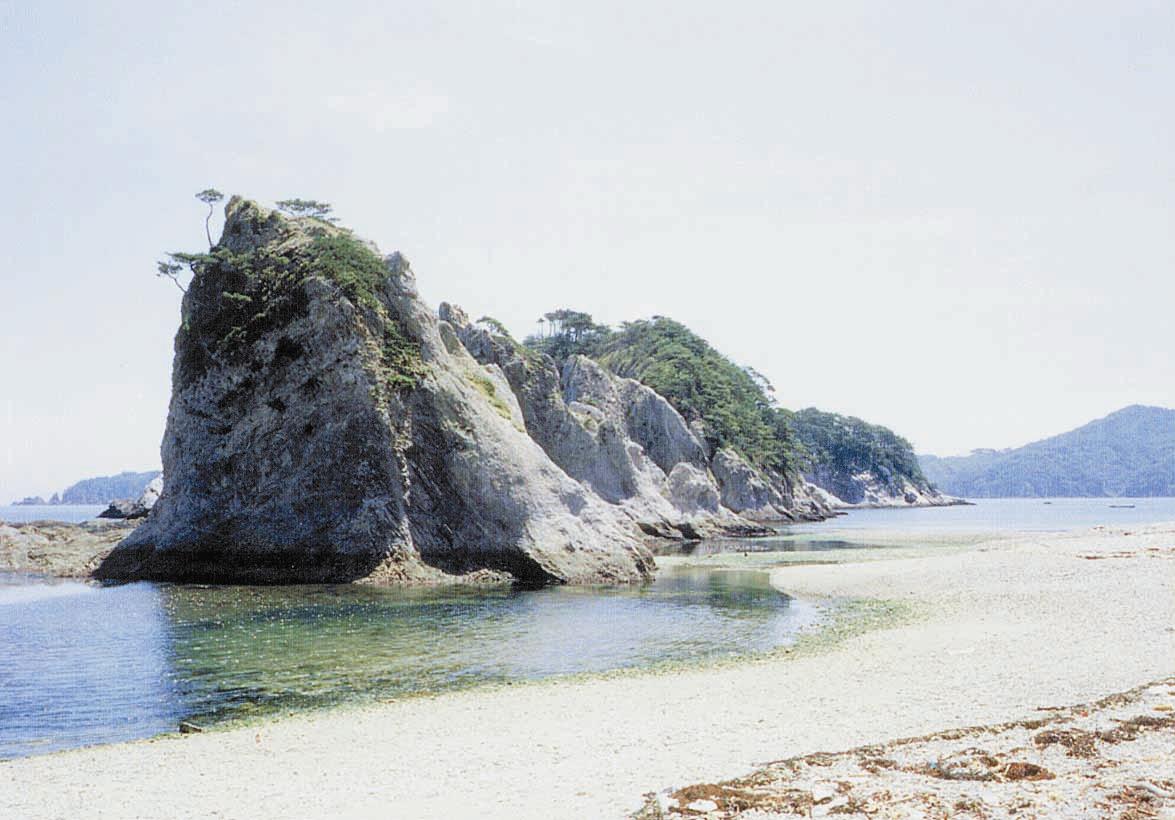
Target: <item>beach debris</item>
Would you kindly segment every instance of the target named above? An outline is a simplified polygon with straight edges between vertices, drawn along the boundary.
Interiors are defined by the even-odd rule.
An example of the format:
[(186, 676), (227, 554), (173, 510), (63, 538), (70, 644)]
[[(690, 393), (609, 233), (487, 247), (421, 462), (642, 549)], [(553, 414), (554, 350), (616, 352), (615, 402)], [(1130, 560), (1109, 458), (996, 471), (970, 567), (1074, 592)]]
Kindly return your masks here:
[(1043, 767), (1023, 761), (1004, 761), (998, 756), (976, 748), (968, 748), (946, 757), (933, 761), (923, 768), (921, 772), (932, 777), (949, 780), (986, 781), (1039, 780), (1053, 779), (1054, 775)]
[(1013, 761), (1003, 766), (999, 773), (1000, 778), (1005, 781), (1028, 780), (1050, 780), (1055, 779), (1055, 775), (1048, 770), (1035, 764), (1021, 761)]
[(1058, 744), (1065, 748), (1070, 757), (1090, 758), (1094, 756), (1097, 750), (1097, 736), (1091, 732), (1073, 729), (1052, 729), (1037, 734), (1033, 739), (1034, 744), (1039, 748), (1044, 748), (1050, 745)]
[(1168, 790), (1160, 788), (1152, 783), (1143, 781), (1134, 785), (1133, 788), (1142, 790), (1159, 799), (1170, 799), (1175, 798), (1175, 791)]
[(1175, 558), (1175, 548), (1148, 547), (1140, 550), (1120, 550), (1111, 552), (1091, 553), (1078, 553), (1077, 557), (1087, 560), (1103, 560), (1113, 558), (1122, 559), (1142, 556), (1150, 558), (1169, 559)]
[(203, 733), (206, 730), (204, 728), (192, 722), (184, 720), (179, 723), (178, 729), (181, 734)]
[(1081, 816), (1102, 816), (1118, 820), (1175, 817), (1175, 715), (1156, 707), (1169, 704), (1175, 677), (1082, 705), (1049, 709), (1047, 717), (960, 729), (862, 747), (837, 754), (822, 753), (773, 761), (747, 776), (723, 782), (697, 784), (664, 792), (633, 817), (639, 820), (708, 816), (730, 820), (741, 817), (978, 817), (987, 818)]

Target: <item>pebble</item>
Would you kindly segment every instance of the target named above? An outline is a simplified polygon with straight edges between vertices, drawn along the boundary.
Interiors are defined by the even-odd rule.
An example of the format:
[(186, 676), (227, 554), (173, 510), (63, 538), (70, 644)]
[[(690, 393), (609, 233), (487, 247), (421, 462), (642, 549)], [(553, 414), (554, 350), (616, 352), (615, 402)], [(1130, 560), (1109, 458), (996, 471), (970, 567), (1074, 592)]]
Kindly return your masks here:
[(831, 799), (838, 794), (838, 789), (835, 784), (825, 783), (817, 783), (812, 787), (811, 792), (812, 798), (815, 803), (820, 803)]

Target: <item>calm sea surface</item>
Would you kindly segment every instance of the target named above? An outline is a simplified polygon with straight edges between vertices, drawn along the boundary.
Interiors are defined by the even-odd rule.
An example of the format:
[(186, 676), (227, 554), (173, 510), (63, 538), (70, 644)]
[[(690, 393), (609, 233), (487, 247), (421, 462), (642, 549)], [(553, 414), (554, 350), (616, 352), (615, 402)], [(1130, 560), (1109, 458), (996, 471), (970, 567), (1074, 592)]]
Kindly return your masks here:
[(817, 534), (831, 530), (894, 530), (942, 533), (980, 533), (1010, 531), (1026, 531), (1045, 532), (1097, 526), (1136, 526), (1149, 523), (1175, 522), (1175, 498), (1092, 498), (1018, 499), (976, 499), (971, 506), (936, 508), (851, 510), (848, 514), (825, 522), (789, 526), (786, 531), (798, 534)]
[[(0, 759), (174, 731), (181, 719), (209, 725), (238, 718), (457, 688), (487, 682), (513, 681), (764, 651), (793, 641), (800, 630), (819, 623), (817, 609), (771, 589), (765, 573), (670, 566), (653, 582), (640, 587), (571, 589), (393, 590), (351, 586), (211, 587), (142, 583), (108, 586), (0, 574)], [(777, 538), (700, 545), (699, 550), (812, 551), (869, 547), (867, 530), (909, 531), (915, 547), (921, 534), (1059, 530), (1100, 525), (1123, 526), (1175, 520), (1175, 499), (983, 500), (973, 507), (903, 510), (860, 510), (824, 523), (786, 527)], [(39, 519), (86, 520), (102, 507), (0, 507), (0, 520)]]
[(554, 588), (539, 590), (390, 590), (356, 586), (204, 587), (141, 583), (105, 587), (80, 583), (29, 583), (29, 579), (0, 575), (0, 759), (75, 746), (143, 737), (175, 729), (180, 719), (209, 724), (234, 718), (454, 688), (485, 682), (520, 680), (768, 650), (794, 640), (799, 629), (817, 622), (816, 609), (774, 591), (764, 573), (676, 568), (662, 571), (654, 583), (632, 588)]
[(105, 509), (107, 505), (16, 505), (6, 506), (0, 505), (0, 522), (21, 523), (44, 520), (77, 523), (92, 519)]

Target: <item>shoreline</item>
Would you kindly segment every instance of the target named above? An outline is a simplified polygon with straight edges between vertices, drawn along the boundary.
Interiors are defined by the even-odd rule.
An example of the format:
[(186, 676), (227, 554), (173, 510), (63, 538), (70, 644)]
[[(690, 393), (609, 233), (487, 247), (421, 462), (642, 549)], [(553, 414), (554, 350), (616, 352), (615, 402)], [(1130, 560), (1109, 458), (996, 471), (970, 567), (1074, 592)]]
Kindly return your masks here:
[(815, 652), (776, 653), (663, 672), (638, 670), (465, 690), (289, 717), (183, 737), (176, 735), (0, 762), (0, 804), (13, 816), (155, 816), (325, 814), (380, 815), (393, 803), (401, 816), (622, 816), (640, 809), (643, 794), (681, 784), (741, 776), (763, 761), (1025, 717), (1037, 706), (1091, 700), (1175, 673), (1175, 523), (1138, 528), (1004, 537), (942, 552), (877, 549), (835, 564), (793, 564), (772, 569), (772, 584), (793, 597), (893, 601), (918, 613), (853, 633)]
[(818, 753), (769, 762), (749, 775), (718, 783), (700, 783), (650, 794), (633, 820), (668, 820), (672, 817), (792, 817), (807, 818), (837, 814), (862, 818), (923, 816), (940, 817), (1089, 817), (1094, 808), (1121, 818), (1166, 817), (1175, 801), (1175, 679), (1156, 680), (1090, 703), (1038, 708), (1038, 716), (992, 725), (967, 727), (868, 745), (834, 753)]

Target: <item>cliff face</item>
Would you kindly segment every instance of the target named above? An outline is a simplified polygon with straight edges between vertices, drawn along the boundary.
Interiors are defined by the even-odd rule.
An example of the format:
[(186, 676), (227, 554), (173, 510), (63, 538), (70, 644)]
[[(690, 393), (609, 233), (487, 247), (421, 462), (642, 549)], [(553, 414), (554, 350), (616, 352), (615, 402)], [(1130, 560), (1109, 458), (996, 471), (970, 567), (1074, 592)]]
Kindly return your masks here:
[(859, 507), (949, 506), (964, 503), (959, 499), (943, 494), (926, 482), (916, 482), (905, 476), (879, 475), (870, 470), (851, 473), (842, 472), (828, 465), (817, 465), (804, 476), (806, 482), (829, 496), (827, 502), (832, 508)]
[(830, 503), (837, 507), (856, 506), (869, 507), (944, 506), (961, 503), (958, 499), (941, 494), (924, 476), (910, 443), (887, 428), (855, 418), (808, 408), (792, 414), (790, 424), (807, 453), (808, 463), (803, 476), (805, 481), (831, 496)]
[(471, 323), (462, 309), (443, 303), (439, 311), (443, 323), (491, 374), (502, 373), (520, 410), (525, 430), (560, 469), (633, 521), (646, 534), (669, 538), (693, 538), (721, 535), (757, 535), (771, 532), (721, 503), (719, 489), (708, 469), (705, 447), (673, 407), (663, 397), (636, 381), (616, 377), (587, 357), (573, 355), (560, 370), (550, 357), (526, 350), (482, 324)]
[(148, 518), (101, 564), (98, 577), (244, 582), (373, 581), (431, 581), (473, 573), (515, 578), (527, 583), (629, 581), (649, 576), (653, 565), (627, 515), (566, 474), (523, 429), (521, 410), (506, 388), (505, 375), (482, 367), (419, 300), (411, 268), (397, 253), (382, 260), (373, 249), (338, 228), (313, 219), (289, 220), (236, 197), (228, 204), (223, 238), (184, 296), (182, 328), (176, 336), (172, 399), (163, 447), (164, 489)]

